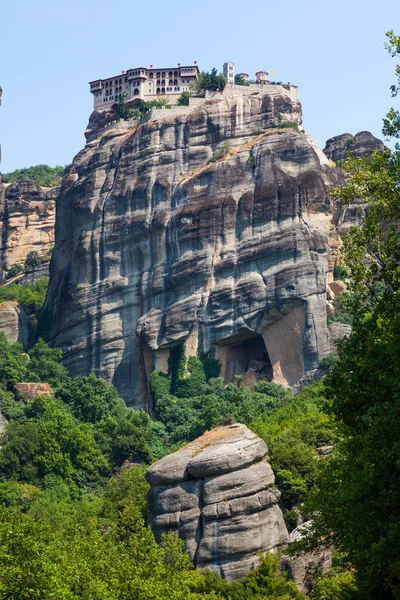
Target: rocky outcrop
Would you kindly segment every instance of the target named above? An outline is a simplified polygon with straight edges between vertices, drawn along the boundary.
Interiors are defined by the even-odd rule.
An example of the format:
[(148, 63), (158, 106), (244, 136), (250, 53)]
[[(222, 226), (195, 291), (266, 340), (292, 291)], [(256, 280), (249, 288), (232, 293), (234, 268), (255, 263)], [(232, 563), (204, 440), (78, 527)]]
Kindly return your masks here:
[(158, 541), (164, 532), (175, 531), (184, 540), (186, 551), (197, 566), (218, 572), (223, 577), (229, 580), (241, 578), (259, 564), (258, 551), (274, 551), (288, 541), (288, 534), (278, 502), (280, 494), (274, 484), (274, 475), (267, 461), (267, 448), (264, 442), (244, 425), (235, 424), (213, 429), (185, 447), (153, 464), (146, 473), (146, 477), (151, 486), (149, 494), (150, 524)]
[(38, 396), (53, 396), (53, 391), (49, 384), (45, 383), (30, 383), (18, 383), (13, 385), (13, 390), (16, 400), (21, 401), (27, 403), (31, 401)]
[(51, 270), (51, 281), (45, 307), (47, 338), (65, 351), (65, 363), (74, 375), (84, 375), (93, 371), (113, 382), (128, 405), (148, 408), (147, 378), (153, 366), (165, 370), (171, 346), (184, 342), (187, 353), (210, 352), (222, 361), (222, 373), (227, 381), (248, 371), (250, 358), (262, 363), (257, 376), (292, 385), (315, 367), (330, 348), (326, 314), (326, 287), (329, 251), (328, 237), (332, 226), (331, 205), (327, 192), (329, 186), (341, 180), (341, 174), (304, 134), (279, 126), (282, 121), (301, 122), (301, 108), (291, 87), (275, 85), (271, 91), (231, 97), (221, 95), (189, 109), (186, 115), (153, 111), (149, 121), (139, 124), (117, 123), (99, 135), (94, 123), (108, 121), (104, 115), (91, 117), (90, 140), (67, 171), (57, 203), (56, 243)]
[[(281, 569), (287, 572), (290, 579), (295, 582), (299, 590), (307, 594), (311, 592), (315, 585), (317, 577), (326, 574), (332, 567), (333, 546), (322, 546), (314, 551), (303, 552), (293, 556), (285, 555), (281, 556), (280, 565)], [(311, 532), (312, 526), (312, 521), (307, 521), (292, 531), (289, 538), (290, 543), (300, 541)]]
[(358, 158), (370, 155), (374, 152), (384, 150), (384, 143), (367, 131), (358, 132), (355, 136), (347, 133), (335, 136), (327, 140), (325, 147), (323, 151), (327, 157), (337, 163), (347, 158), (349, 154), (354, 158)]
[(0, 331), (4, 333), (7, 339), (11, 343), (17, 342), (21, 343), (24, 349), (28, 348), (29, 336), (29, 317), (21, 306), (16, 301), (7, 301), (0, 304)]
[(41, 257), (49, 254), (54, 244), (55, 208), (55, 202), (59, 188), (42, 188), (31, 181), (18, 181), (8, 185), (0, 184), (0, 231), (1, 235), (0, 258), (0, 276), (4, 277), (9, 269), (14, 265), (19, 264), (23, 266), (26, 258), (30, 252), (35, 251)]
[(351, 325), (346, 324), (337, 322), (331, 322), (328, 327), (330, 336), (330, 342), (331, 346), (330, 351), (332, 353), (337, 353), (337, 347), (336, 342), (351, 334), (352, 329)]

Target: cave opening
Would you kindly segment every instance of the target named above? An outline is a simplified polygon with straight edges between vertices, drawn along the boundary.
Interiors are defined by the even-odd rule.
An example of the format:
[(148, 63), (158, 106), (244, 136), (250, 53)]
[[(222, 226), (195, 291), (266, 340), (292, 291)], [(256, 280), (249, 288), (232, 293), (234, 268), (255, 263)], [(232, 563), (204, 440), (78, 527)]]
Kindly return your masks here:
[(270, 359), (263, 337), (258, 334), (250, 332), (243, 333), (223, 340), (217, 345), (216, 357), (221, 361), (221, 376), (228, 382), (235, 382), (235, 375), (244, 375), (251, 369), (255, 371), (258, 380), (272, 381), (273, 375), (272, 365)]

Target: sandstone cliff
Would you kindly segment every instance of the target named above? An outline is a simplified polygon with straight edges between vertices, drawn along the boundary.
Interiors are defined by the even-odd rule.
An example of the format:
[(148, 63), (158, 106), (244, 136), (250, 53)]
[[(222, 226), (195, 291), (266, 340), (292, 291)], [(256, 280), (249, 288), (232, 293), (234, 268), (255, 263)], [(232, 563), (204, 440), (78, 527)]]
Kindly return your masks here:
[(58, 188), (42, 188), (30, 181), (18, 181), (9, 185), (0, 183), (0, 233), (1, 237), (0, 254), (0, 277), (4, 277), (9, 269), (14, 265), (19, 264), (23, 266), (26, 258), (30, 252), (35, 251), (41, 256), (48, 255), (54, 244), (55, 208), (55, 200), (58, 193)]
[(187, 353), (212, 352), (222, 361), (222, 374), (228, 380), (248, 369), (249, 356), (263, 362), (273, 380), (291, 385), (316, 366), (329, 349), (326, 310), (326, 287), (329, 251), (328, 236), (333, 226), (327, 189), (342, 177), (325, 156), (304, 134), (278, 126), (284, 121), (301, 122), (301, 107), (289, 86), (268, 86), (269, 92), (230, 97), (220, 95), (186, 108), (156, 111), (143, 125), (121, 122), (95, 133), (93, 117), (89, 143), (75, 158), (66, 174), (57, 203), (56, 243), (51, 268), (51, 281), (45, 309), (47, 335), (52, 343), (64, 349), (66, 364), (75, 375), (97, 372), (113, 382), (128, 405), (147, 407), (147, 376), (153, 366), (165, 371), (170, 347), (185, 341)]
[(267, 461), (267, 448), (264, 442), (244, 425), (236, 424), (211, 430), (179, 451), (160, 460), (148, 469), (146, 477), (151, 485), (149, 494), (150, 522), (156, 537), (160, 542), (162, 533), (175, 530), (185, 542), (185, 547), (191, 559), (197, 566), (218, 572), (223, 577), (229, 580), (241, 578), (259, 564), (258, 551), (275, 550), (287, 542), (289, 537), (278, 502), (280, 494), (274, 484), (274, 475)]

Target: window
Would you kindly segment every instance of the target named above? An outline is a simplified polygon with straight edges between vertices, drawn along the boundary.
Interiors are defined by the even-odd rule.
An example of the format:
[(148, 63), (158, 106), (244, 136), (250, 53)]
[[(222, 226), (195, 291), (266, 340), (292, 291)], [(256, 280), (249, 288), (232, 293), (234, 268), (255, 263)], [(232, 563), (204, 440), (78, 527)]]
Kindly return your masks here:
[(124, 82), (127, 82), (128, 78), (127, 75), (124, 79)]
[(157, 73), (157, 78), (160, 78), (160, 72)]
[(161, 85), (165, 85), (165, 79), (163, 79), (161, 83)]
[(174, 71), (174, 77), (177, 77), (178, 75), (178, 71)]
[(161, 80), (159, 78), (157, 81), (157, 85), (160, 85), (161, 84)]
[(165, 72), (162, 72), (162, 77), (165, 77)]
[(168, 75), (170, 76), (168, 77), (172, 77), (173, 76), (173, 72), (171, 70)]
[(160, 94), (160, 88), (157, 88), (156, 93), (156, 94)]
[(152, 71), (149, 75), (150, 78), (153, 78), (154, 73), (153, 75)]
[(164, 93), (165, 93), (165, 87), (162, 87), (161, 92)]

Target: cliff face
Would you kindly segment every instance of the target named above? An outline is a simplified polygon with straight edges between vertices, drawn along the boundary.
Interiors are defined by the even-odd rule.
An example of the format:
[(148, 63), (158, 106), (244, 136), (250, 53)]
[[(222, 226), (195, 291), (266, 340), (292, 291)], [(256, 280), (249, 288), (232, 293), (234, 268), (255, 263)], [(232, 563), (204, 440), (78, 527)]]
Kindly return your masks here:
[(167, 456), (151, 466), (145, 475), (151, 486), (149, 496), (150, 522), (157, 540), (161, 541), (162, 534), (173, 530), (184, 540), (186, 550), (196, 566), (215, 571), (227, 580), (238, 579), (245, 576), (259, 564), (259, 552), (274, 551), (287, 542), (289, 537), (278, 502), (281, 494), (274, 484), (275, 478), (267, 459), (267, 448), (264, 442), (244, 425), (236, 424), (211, 430), (179, 451)]
[(287, 86), (269, 86), (269, 93), (230, 97), (220, 95), (179, 111), (155, 111), (149, 121), (137, 127), (124, 123), (109, 126), (96, 136), (93, 128), (97, 120), (92, 117), (87, 146), (76, 156), (65, 177), (57, 203), (56, 243), (51, 266), (51, 281), (45, 309), (47, 334), (52, 343), (65, 349), (65, 362), (75, 376), (95, 371), (114, 383), (127, 404), (147, 407), (147, 380), (152, 366), (165, 371), (170, 347), (184, 341), (188, 355), (200, 351), (213, 353), (222, 361), (222, 374), (228, 381), (258, 362), (257, 376), (292, 385), (317, 366), (330, 347), (326, 322), (326, 288), (329, 248), (328, 239), (333, 227), (327, 188), (341, 179), (339, 171), (332, 169), (326, 156), (301, 133), (278, 126), (281, 121), (301, 122), (301, 107)]
[(41, 256), (48, 255), (54, 243), (55, 210), (56, 198), (59, 188), (44, 189), (30, 181), (18, 181), (7, 186), (0, 183), (0, 232), (1, 236), (0, 257), (0, 274), (2, 278), (12, 266), (16, 264), (23, 266), (26, 258), (30, 252), (35, 251)]
[(328, 158), (336, 162), (346, 159), (348, 154), (350, 154), (355, 158), (359, 158), (370, 154), (377, 151), (382, 151), (384, 147), (383, 142), (367, 131), (358, 132), (355, 136), (347, 133), (335, 136), (327, 140), (325, 147), (323, 151)]

